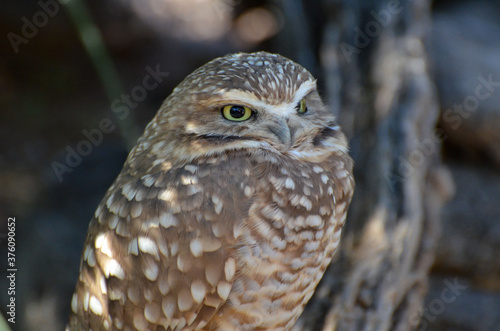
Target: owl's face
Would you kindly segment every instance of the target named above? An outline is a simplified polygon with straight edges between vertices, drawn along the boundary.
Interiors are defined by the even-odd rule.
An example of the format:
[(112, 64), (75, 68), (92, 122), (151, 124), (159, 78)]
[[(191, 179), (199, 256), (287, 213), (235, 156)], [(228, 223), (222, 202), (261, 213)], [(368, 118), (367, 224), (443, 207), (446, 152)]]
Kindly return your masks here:
[[(307, 152), (320, 134), (329, 128), (335, 132), (334, 116), (322, 101), (317, 91), (316, 82), (310, 73), (301, 66), (279, 55), (260, 52), (249, 54), (235, 54), (216, 59), (199, 68), (185, 79), (173, 92), (165, 102), (151, 126), (147, 128), (145, 135), (149, 141), (157, 139), (160, 143), (164, 155), (174, 153), (180, 158), (184, 159), (236, 149), (257, 149), (281, 154)], [(166, 132), (158, 133), (154, 123), (163, 128), (169, 128)], [(339, 139), (339, 144), (345, 146), (344, 142)]]

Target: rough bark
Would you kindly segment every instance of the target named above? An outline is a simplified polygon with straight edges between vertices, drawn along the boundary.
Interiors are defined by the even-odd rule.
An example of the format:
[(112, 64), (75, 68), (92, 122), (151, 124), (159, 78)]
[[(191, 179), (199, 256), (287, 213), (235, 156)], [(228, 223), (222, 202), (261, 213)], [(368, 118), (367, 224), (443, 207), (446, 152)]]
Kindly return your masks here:
[[(351, 138), (351, 149), (355, 162), (356, 194), (350, 209), (341, 249), (295, 329), (300, 330), (410, 330), (418, 328), (427, 287), (429, 270), (433, 262), (436, 239), (439, 232), (439, 211), (452, 189), (451, 180), (446, 169), (441, 166), (439, 154), (441, 132), (435, 129), (439, 111), (435, 90), (429, 74), (428, 61), (424, 45), (429, 19), (429, 1), (395, 2), (398, 6), (392, 7), (385, 1), (369, 2), (365, 7), (357, 6), (348, 1), (340, 2), (325, 1), (330, 20), (325, 27), (325, 39), (321, 54), (328, 94), (336, 102), (343, 127)], [(377, 21), (376, 16), (386, 14), (386, 21)], [(360, 35), (360, 29), (369, 38), (362, 41)]]

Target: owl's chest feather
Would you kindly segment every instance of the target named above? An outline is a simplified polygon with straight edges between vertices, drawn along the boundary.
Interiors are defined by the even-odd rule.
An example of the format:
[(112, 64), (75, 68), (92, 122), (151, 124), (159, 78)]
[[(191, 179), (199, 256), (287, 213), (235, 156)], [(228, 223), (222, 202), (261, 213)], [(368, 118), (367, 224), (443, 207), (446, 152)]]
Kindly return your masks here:
[(237, 248), (240, 273), (234, 284), (230, 299), (234, 315), (244, 314), (249, 321), (258, 320), (260, 324), (271, 328), (293, 324), (312, 295), (326, 268), (330, 262), (338, 245), (345, 212), (336, 206), (343, 198), (340, 180), (335, 174), (335, 167), (344, 168), (340, 162), (332, 162), (328, 164), (309, 164), (301, 167), (287, 166), (266, 168), (265, 174), (268, 180), (258, 186), (255, 195), (255, 199), (249, 211), (249, 216), (239, 239), (239, 244)]

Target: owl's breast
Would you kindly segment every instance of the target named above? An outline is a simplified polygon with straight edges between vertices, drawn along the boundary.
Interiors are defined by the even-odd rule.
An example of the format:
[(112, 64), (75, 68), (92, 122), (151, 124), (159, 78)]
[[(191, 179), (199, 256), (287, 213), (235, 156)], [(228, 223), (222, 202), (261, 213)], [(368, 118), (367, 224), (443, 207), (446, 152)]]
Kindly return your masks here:
[(335, 158), (321, 163), (273, 165), (267, 164), (257, 165), (257, 171), (260, 165), (262, 178), (258, 182), (253, 203), (249, 210), (248, 218), (241, 231), (236, 249), (239, 272), (229, 298), (231, 305), (221, 312), (235, 315), (235, 321), (248, 321), (245, 325), (238, 324), (238, 329), (252, 329), (252, 324), (268, 329), (287, 329), (293, 325), (312, 295), (323, 274), (330, 262), (339, 243), (348, 201), (346, 183), (350, 181), (350, 172), (346, 170), (346, 165), (342, 160)]

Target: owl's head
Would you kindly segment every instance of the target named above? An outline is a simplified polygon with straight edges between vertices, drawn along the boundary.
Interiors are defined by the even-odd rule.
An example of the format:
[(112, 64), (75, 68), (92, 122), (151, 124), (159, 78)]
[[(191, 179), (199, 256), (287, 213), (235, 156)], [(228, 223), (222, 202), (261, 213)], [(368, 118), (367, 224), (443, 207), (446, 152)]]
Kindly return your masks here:
[(335, 124), (332, 112), (324, 105), (317, 91), (316, 81), (308, 71), (300, 65), (280, 55), (262, 52), (248, 54), (242, 53), (228, 55), (214, 60), (197, 69), (175, 88), (171, 95), (165, 101), (156, 117), (146, 130), (143, 140), (154, 140), (161, 148), (156, 148), (157, 152), (176, 153), (176, 157), (189, 158), (231, 150), (246, 149), (256, 149), (269, 151), (273, 153), (288, 154), (297, 158), (311, 154), (315, 149), (319, 149), (329, 141), (328, 145), (336, 144), (339, 149), (347, 149), (344, 137)]

